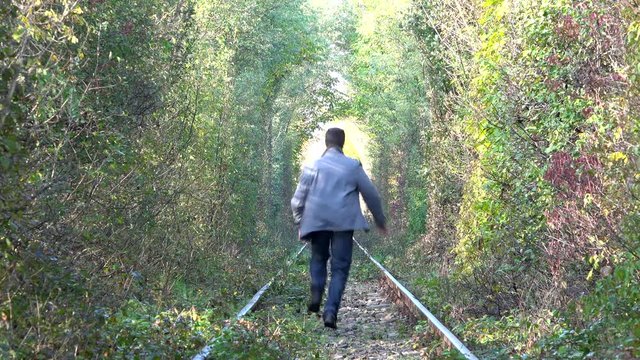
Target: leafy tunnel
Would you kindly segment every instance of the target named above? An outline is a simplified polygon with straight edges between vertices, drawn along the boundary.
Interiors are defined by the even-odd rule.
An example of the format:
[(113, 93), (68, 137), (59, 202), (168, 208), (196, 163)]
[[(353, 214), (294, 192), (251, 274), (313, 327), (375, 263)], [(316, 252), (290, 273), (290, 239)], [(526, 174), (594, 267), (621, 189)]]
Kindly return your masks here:
[[(247, 297), (278, 271), (297, 245), (289, 205), (301, 165), (322, 153), (322, 131), (332, 125), (347, 131), (346, 154), (361, 160), (382, 194), (391, 223), (389, 237), (367, 236), (366, 245), (484, 358), (640, 358), (640, 139), (640, 4), (635, 0), (257, 0), (11, 0), (0, 3), (0, 330), (0, 358), (175, 358), (194, 354)], [(272, 341), (271, 347), (304, 350), (303, 341), (283, 337)], [(240, 341), (255, 345), (258, 336), (244, 334)]]

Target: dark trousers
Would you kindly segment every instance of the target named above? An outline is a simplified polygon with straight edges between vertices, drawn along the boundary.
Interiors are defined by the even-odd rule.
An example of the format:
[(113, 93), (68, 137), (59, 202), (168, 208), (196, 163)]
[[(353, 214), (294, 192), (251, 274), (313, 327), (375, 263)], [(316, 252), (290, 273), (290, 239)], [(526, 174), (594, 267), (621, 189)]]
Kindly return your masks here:
[(310, 263), (311, 287), (312, 301), (320, 302), (325, 287), (327, 276), (327, 262), (331, 258), (331, 278), (329, 286), (327, 299), (324, 310), (326, 312), (330, 312), (337, 314), (348, 276), (352, 260), (353, 240), (353, 231), (318, 231), (310, 234), (312, 253)]

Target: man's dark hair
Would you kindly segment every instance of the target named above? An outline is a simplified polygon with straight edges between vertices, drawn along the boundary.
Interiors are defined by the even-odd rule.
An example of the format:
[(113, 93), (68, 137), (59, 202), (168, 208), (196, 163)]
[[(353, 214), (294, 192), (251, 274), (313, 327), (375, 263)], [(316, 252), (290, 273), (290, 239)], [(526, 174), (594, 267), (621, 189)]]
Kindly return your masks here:
[(337, 128), (331, 128), (327, 130), (325, 137), (325, 143), (327, 148), (336, 147), (343, 148), (345, 141), (345, 133), (343, 129)]

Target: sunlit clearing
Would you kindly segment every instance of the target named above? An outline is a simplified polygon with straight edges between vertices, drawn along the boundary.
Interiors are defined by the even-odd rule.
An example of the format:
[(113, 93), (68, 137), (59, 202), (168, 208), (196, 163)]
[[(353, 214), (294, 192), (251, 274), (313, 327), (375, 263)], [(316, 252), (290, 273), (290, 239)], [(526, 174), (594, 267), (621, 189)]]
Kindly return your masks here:
[(343, 4), (346, 0), (310, 0), (309, 2), (313, 8), (320, 9), (334, 9), (338, 7)]
[(380, 1), (375, 0), (371, 1), (362, 1), (361, 6), (357, 7), (361, 10), (361, 16), (359, 28), (359, 32), (364, 35), (372, 35), (377, 29), (381, 20), (385, 18), (394, 18), (402, 16), (403, 12), (408, 9), (411, 3), (407, 0)]
[(344, 153), (348, 156), (360, 160), (363, 164), (364, 169), (369, 171), (370, 167), (370, 160), (368, 156), (367, 147), (369, 141), (369, 137), (361, 128), (357, 123), (355, 119), (349, 118), (326, 123), (315, 131), (313, 138), (306, 143), (302, 154), (303, 159), (301, 163), (304, 165), (311, 164), (322, 156), (326, 148), (324, 140), (326, 130), (333, 127), (342, 128), (345, 132), (345, 140)]

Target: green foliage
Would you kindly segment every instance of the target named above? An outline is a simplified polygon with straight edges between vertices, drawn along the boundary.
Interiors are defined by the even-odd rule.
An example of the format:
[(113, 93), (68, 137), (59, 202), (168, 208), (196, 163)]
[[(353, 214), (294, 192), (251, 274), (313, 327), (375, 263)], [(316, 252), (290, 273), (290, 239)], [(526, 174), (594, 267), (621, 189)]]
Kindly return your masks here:
[[(0, 254), (0, 356), (4, 358), (129, 357), (178, 357), (194, 353), (212, 335), (220, 336), (213, 349), (217, 356), (299, 357), (307, 346), (320, 356), (307, 334), (312, 329), (299, 315), (306, 288), (273, 285), (282, 295), (273, 297), (255, 317), (222, 331), (219, 325), (285, 261), (293, 234), (287, 204), (294, 184), (300, 151), (318, 124), (343, 116), (355, 117), (371, 135), (374, 178), (388, 204), (391, 236), (370, 246), (415, 288), (416, 293), (484, 357), (605, 358), (638, 357), (638, 264), (640, 121), (640, 21), (633, 1), (523, 1), (417, 0), (392, 3), (374, 0), (344, 2), (321, 17), (304, 1), (143, 0), (138, 2), (45, 0), (3, 2), (0, 6)], [(354, 269), (354, 278), (370, 279), (376, 268)], [(340, 94), (336, 72), (347, 77), (351, 88)], [(304, 284), (304, 266), (297, 264), (293, 274)], [(274, 306), (287, 314), (276, 319), (268, 314)], [(433, 345), (433, 354), (456, 357)]]
[(199, 312), (194, 308), (180, 311), (175, 309), (158, 312), (148, 305), (131, 300), (121, 308), (114, 315), (109, 315), (107, 309), (98, 313), (104, 317), (104, 325), (96, 340), (97, 347), (88, 349), (82, 356), (87, 357), (150, 358), (158, 359), (171, 357), (178, 358), (197, 353), (215, 333), (216, 327), (213, 322), (214, 316), (210, 310)]
[[(638, 11), (629, 2), (599, 1), (438, 1), (420, 0), (394, 10), (376, 1), (364, 1), (351, 74), (355, 88), (352, 112), (366, 121), (374, 137), (375, 176), (386, 200), (396, 233), (377, 247), (396, 271), (411, 279), (420, 297), (450, 324), (466, 324), (458, 328), (483, 356), (498, 358), (522, 356), (587, 356), (590, 348), (596, 358), (635, 356), (633, 339), (622, 340), (615, 328), (619, 319), (602, 307), (590, 314), (584, 313), (589, 304), (606, 303), (615, 291), (608, 283), (607, 272), (627, 267), (637, 259), (638, 237), (632, 229), (638, 226)], [(623, 309), (635, 299), (634, 293), (622, 291), (613, 302)], [(534, 343), (561, 328), (565, 333), (562, 339), (541, 341), (544, 345)], [(638, 286), (637, 276), (627, 276), (618, 286)], [(633, 320), (620, 331), (630, 333), (637, 322)], [(603, 317), (610, 317), (593, 330), (590, 324)], [(583, 320), (565, 324), (563, 319), (584, 316)], [(581, 346), (566, 345), (574, 337)]]
[(593, 292), (570, 307), (570, 311), (561, 315), (562, 322), (553, 327), (553, 331), (539, 342), (536, 349), (543, 358), (564, 359), (578, 359), (593, 358), (622, 359), (640, 357), (640, 291), (637, 285), (640, 281), (640, 262), (636, 257), (631, 259), (615, 269), (612, 275), (598, 282)]
[(297, 153), (323, 114), (320, 110), (306, 117), (306, 109), (324, 109), (333, 99), (326, 94), (331, 85), (324, 63), (326, 45), (315, 18), (302, 1), (143, 1), (139, 2), (46, 0), (3, 2), (0, 6), (0, 72), (2, 76), (0, 106), (0, 238), (2, 299), (0, 305), (2, 331), (0, 356), (9, 358), (86, 356), (147, 357), (178, 357), (197, 349), (210, 334), (209, 325), (231, 315), (236, 303), (241, 302), (275, 270), (288, 253), (293, 232), (286, 209), (296, 171)]

